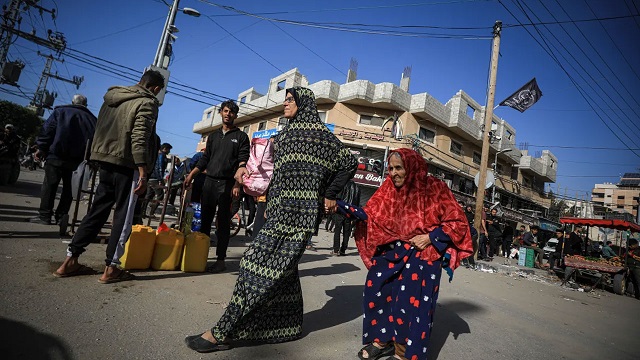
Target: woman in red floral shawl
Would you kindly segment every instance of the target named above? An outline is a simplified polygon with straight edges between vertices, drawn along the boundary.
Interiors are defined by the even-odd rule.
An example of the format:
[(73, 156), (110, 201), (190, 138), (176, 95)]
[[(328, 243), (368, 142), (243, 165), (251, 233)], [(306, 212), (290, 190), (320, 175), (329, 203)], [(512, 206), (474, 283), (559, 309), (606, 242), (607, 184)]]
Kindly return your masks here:
[(472, 243), (468, 223), (462, 209), (445, 183), (427, 174), (427, 163), (421, 155), (411, 149), (396, 149), (389, 155), (389, 175), (364, 208), (369, 220), (360, 224), (356, 233), (356, 242), (360, 255), (369, 270), (364, 291), (363, 342), (366, 346), (357, 355), (362, 359), (378, 359), (387, 355), (391, 359), (426, 359), (442, 269), (449, 266), (449, 273), (457, 267), (462, 259), (472, 255)]

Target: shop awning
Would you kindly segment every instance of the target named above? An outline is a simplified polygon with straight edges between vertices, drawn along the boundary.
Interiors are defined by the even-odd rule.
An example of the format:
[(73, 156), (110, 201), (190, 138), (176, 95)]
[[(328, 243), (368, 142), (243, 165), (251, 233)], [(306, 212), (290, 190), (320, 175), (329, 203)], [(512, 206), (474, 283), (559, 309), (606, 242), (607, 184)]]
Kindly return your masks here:
[(560, 223), (566, 224), (570, 224), (586, 226), (590, 226), (601, 227), (619, 230), (630, 230), (634, 232), (640, 232), (640, 225), (623, 220), (601, 219), (575, 218), (573, 217), (564, 217), (560, 219)]

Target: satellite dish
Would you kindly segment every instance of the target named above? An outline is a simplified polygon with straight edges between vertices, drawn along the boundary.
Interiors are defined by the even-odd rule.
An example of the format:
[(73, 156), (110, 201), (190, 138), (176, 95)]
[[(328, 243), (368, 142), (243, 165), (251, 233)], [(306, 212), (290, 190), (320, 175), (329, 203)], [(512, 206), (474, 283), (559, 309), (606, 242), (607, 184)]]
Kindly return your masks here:
[[(483, 188), (487, 189), (494, 185), (495, 181), (495, 178), (492, 170), (487, 170), (487, 173), (485, 181), (485, 187)], [(474, 183), (476, 187), (480, 187), (479, 184), (479, 179), (480, 173), (478, 172), (474, 178)]]

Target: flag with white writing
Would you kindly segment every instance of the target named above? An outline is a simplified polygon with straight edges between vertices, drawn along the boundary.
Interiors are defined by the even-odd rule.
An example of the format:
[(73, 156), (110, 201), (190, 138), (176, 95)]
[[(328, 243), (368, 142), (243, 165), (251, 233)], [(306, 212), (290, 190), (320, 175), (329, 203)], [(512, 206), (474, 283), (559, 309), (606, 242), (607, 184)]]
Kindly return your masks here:
[(542, 93), (537, 83), (535, 77), (532, 80), (519, 89), (514, 93), (504, 100), (498, 105), (503, 106), (508, 106), (513, 108), (521, 112), (523, 112), (529, 108), (539, 100), (542, 95)]

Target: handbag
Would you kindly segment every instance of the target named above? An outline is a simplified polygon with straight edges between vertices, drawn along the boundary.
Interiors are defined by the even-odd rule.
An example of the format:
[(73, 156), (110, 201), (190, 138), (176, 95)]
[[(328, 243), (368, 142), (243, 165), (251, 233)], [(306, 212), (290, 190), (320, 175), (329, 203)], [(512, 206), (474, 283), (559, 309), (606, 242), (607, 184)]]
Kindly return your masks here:
[(255, 138), (251, 140), (250, 157), (246, 165), (248, 174), (243, 176), (243, 182), (244, 192), (251, 196), (260, 196), (266, 193), (268, 187), (273, 174), (274, 164), (274, 153), (273, 144), (266, 138)]

